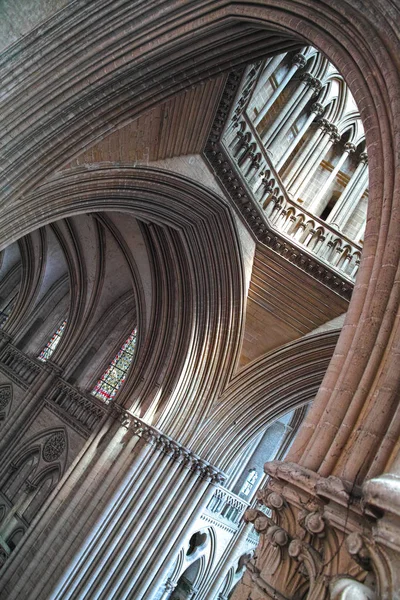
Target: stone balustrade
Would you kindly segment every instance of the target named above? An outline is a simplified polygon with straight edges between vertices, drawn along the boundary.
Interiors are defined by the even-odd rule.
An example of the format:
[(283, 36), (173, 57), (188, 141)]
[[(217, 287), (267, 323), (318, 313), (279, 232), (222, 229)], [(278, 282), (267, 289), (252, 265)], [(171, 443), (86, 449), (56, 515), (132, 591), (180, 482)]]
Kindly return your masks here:
[[(228, 123), (222, 137), (222, 142), (227, 154), (239, 171), (248, 196), (253, 199), (266, 223), (263, 227), (260, 216), (260, 229), (272, 229), (282, 234), (294, 244), (312, 255), (346, 279), (354, 281), (360, 262), (362, 248), (342, 234), (336, 229), (306, 210), (298, 203), (290, 199), (254, 127), (245, 113), (235, 114)], [(249, 213), (255, 208), (250, 202), (245, 208)]]
[(216, 489), (207, 506), (207, 511), (215, 517), (221, 518), (234, 524), (237, 525), (244, 512), (250, 504), (231, 492), (221, 487)]
[(94, 431), (101, 420), (108, 411), (106, 405), (92, 396), (86, 396), (82, 394), (75, 388), (67, 383), (63, 379), (59, 378), (56, 384), (46, 396), (46, 403), (53, 409), (60, 413), (60, 416), (81, 433), (85, 434), (89, 434)]
[(32, 384), (40, 372), (42, 367), (35, 361), (29, 358), (14, 346), (8, 343), (3, 349), (0, 356), (0, 363), (5, 369), (8, 375), (21, 386), (25, 388)]

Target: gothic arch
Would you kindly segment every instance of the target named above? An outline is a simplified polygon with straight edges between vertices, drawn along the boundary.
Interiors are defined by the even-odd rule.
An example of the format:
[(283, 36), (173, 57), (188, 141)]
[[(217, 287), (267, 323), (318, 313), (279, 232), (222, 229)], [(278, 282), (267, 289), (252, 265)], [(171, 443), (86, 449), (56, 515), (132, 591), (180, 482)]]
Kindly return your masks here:
[(234, 377), (222, 395), (212, 414), (212, 418), (200, 429), (196, 442), (205, 457), (227, 471), (250, 441), (255, 438), (273, 421), (287, 413), (312, 401), (316, 395), (330, 361), (339, 337), (340, 330), (332, 330), (327, 332), (312, 334), (288, 344), (263, 356), (249, 364)]
[[(152, 322), (142, 346), (138, 346), (138, 358), (119, 396), (119, 402), (133, 403), (130, 399), (133, 392), (139, 400), (132, 408), (174, 437), (189, 435), (188, 428), (182, 424), (182, 404), (175, 400), (184, 393), (187, 414), (199, 421), (209, 409), (214, 398), (230, 378), (237, 361), (242, 325), (242, 309), (244, 298), (244, 278), (236, 226), (225, 202), (208, 189), (184, 177), (154, 168), (125, 166), (115, 167), (103, 163), (96, 168), (79, 168), (63, 172), (39, 188), (35, 194), (36, 218), (32, 218), (25, 233), (54, 219), (64, 218), (81, 213), (111, 211), (127, 212), (146, 223), (153, 223), (146, 228), (149, 246), (154, 254), (154, 277), (159, 289), (157, 312), (153, 312)], [(173, 319), (167, 318), (166, 307), (173, 315), (179, 302), (184, 309), (179, 309), (173, 331), (169, 331)], [(138, 331), (146, 331), (143, 315), (138, 314)], [(201, 314), (195, 309), (194, 298), (202, 308)], [(231, 324), (227, 329), (220, 326), (223, 322)], [(43, 199), (46, 198), (47, 210), (43, 210)], [(182, 373), (182, 363), (187, 363), (187, 369)], [(185, 281), (184, 296), (181, 288)], [(185, 443), (192, 444), (186, 436)]]
[[(306, 7), (290, 0), (283, 11), (279, 2), (266, 6), (245, 1), (229, 4), (217, 1), (210, 6), (198, 0), (192, 2), (190, 16), (168, 1), (158, 14), (156, 6), (139, 19), (136, 10), (115, 12), (105, 0), (97, 4), (95, 13), (88, 7), (79, 7), (79, 20), (73, 22), (77, 5), (70, 5), (36, 30), (5, 51), (5, 59), (12, 59), (2, 72), (6, 99), (2, 117), (7, 124), (5, 175), (8, 181), (3, 213), (0, 222), (6, 244), (19, 236), (35, 214), (34, 202), (26, 196), (50, 173), (73, 158), (80, 150), (133, 119), (143, 110), (185, 88), (231, 67), (274, 52), (284, 39), (297, 39), (319, 48), (344, 76), (359, 106), (366, 133), (367, 145), (371, 147), (369, 215), (362, 260), (352, 301), (337, 351), (302, 435), (298, 439), (292, 458), (299, 461), (303, 454), (306, 465), (326, 475), (335, 465), (335, 458), (328, 455), (331, 444), (344, 449), (358, 416), (372, 430), (378, 422), (374, 413), (367, 416), (371, 383), (385, 389), (386, 370), (380, 369), (385, 350), (393, 341), (394, 307), (398, 305), (399, 286), (394, 286), (399, 260), (399, 222), (390, 215), (398, 209), (400, 169), (396, 169), (399, 135), (394, 126), (399, 114), (400, 86), (397, 64), (393, 58), (399, 54), (395, 35), (390, 35), (393, 20), (388, 2), (369, 0), (356, 8), (346, 3), (323, 3), (311, 0)], [(336, 392), (341, 394), (342, 403), (329, 432), (321, 436), (325, 426), (324, 411), (335, 399)], [(384, 448), (370, 475), (379, 472), (390, 458), (391, 448)], [(101, 33), (112, 18), (117, 34), (105, 42)], [(89, 22), (103, 25), (90, 36), (85, 35)], [(62, 34), (63, 46), (57, 48), (57, 60), (48, 61)], [(355, 460), (345, 476), (350, 478), (361, 467)], [(69, 86), (69, 77), (72, 73), (81, 75), (76, 85)], [(359, 456), (363, 456), (369, 442), (363, 439)], [(353, 398), (356, 409), (348, 413), (347, 409)], [(27, 106), (31, 117), (21, 122)], [(363, 360), (353, 361), (363, 347)], [(59, 80), (61, 65), (65, 76)], [(253, 22), (257, 27), (256, 33), (250, 28)], [(219, 39), (217, 51), (212, 42)], [(132, 93), (132, 81), (138, 93)], [(49, 109), (43, 116), (43, 105)], [(36, 69), (28, 69), (33, 61)], [(362, 470), (368, 469), (364, 460)], [(51, 95), (56, 88), (59, 95)]]

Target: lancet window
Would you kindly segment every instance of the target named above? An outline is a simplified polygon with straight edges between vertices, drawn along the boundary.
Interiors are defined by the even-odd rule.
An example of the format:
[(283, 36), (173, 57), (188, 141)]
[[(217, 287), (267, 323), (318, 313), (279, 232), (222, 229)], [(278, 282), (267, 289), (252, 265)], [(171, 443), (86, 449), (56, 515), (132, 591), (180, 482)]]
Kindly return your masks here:
[(111, 402), (125, 381), (127, 373), (133, 359), (136, 345), (137, 332), (135, 328), (131, 333), (93, 389), (91, 393), (97, 398), (106, 402)]
[(250, 469), (248, 473), (248, 475), (240, 491), (240, 494), (247, 496), (250, 494), (253, 489), (258, 478), (258, 475), (256, 469)]
[(59, 343), (65, 329), (66, 324), (68, 320), (64, 320), (56, 331), (55, 331), (50, 339), (37, 358), (45, 363), (52, 356), (55, 350)]

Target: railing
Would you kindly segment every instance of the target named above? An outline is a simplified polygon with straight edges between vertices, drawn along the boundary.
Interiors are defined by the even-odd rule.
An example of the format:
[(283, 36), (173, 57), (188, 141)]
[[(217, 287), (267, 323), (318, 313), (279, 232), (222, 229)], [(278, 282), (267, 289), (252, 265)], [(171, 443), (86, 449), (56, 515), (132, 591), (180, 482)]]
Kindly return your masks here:
[[(226, 152), (240, 172), (243, 183), (247, 187), (248, 195), (254, 199), (269, 227), (281, 233), (299, 247), (304, 249), (349, 280), (354, 281), (360, 263), (361, 247), (322, 220), (301, 207), (298, 203), (290, 199), (256, 131), (247, 115), (234, 113), (223, 133), (222, 142)], [(251, 212), (252, 205), (246, 208)]]
[(51, 391), (46, 398), (46, 402), (62, 411), (64, 418), (66, 417), (70, 424), (74, 425), (84, 433), (91, 433), (104, 416), (107, 411), (106, 405), (92, 397), (88, 398), (80, 393), (73, 387), (68, 384), (63, 380), (59, 379), (56, 386)]
[(225, 520), (236, 525), (239, 521), (244, 512), (248, 508), (249, 503), (223, 488), (219, 487), (215, 491), (206, 508), (208, 512), (215, 516), (221, 517)]
[(30, 359), (16, 348), (9, 343), (3, 350), (1, 354), (0, 361), (6, 368), (6, 369), (17, 377), (17, 383), (21, 383), (29, 386), (34, 381), (41, 370), (40, 365), (34, 361)]

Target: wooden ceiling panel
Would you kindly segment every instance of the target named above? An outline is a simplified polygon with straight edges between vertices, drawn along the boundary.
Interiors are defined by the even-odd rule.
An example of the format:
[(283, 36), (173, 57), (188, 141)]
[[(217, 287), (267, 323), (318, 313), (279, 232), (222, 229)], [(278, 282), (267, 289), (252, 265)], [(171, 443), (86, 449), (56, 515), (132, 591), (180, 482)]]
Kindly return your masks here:
[(151, 162), (168, 158), (190, 154), (199, 154), (203, 150), (211, 128), (226, 79), (224, 74), (175, 96), (142, 115), (134, 121), (114, 132), (81, 154), (64, 168), (86, 164), (104, 162), (131, 163), (139, 160)]

